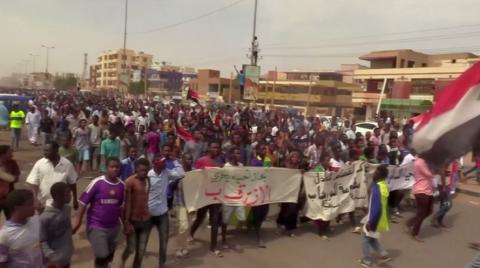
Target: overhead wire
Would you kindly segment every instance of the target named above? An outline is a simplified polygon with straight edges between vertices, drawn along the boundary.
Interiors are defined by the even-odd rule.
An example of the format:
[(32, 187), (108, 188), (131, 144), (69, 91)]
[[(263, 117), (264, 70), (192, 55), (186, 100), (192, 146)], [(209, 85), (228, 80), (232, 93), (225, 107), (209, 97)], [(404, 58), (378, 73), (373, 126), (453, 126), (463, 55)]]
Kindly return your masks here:
[[(383, 33), (367, 35), (362, 35), (346, 37), (331, 38), (327, 39), (319, 40), (318, 42), (334, 41), (339, 40), (346, 40), (366, 38), (383, 36), (400, 35), (416, 33), (421, 33), (426, 32), (437, 31), (457, 29), (464, 28), (476, 27), (480, 26), (480, 24), (466, 24), (464, 25), (460, 25), (444, 27), (430, 28), (421, 29), (415, 30), (402, 31), (398, 32)], [(264, 47), (276, 46), (280, 45), (281, 46), (287, 45), (293, 43), (266, 43), (265, 42)]]
[(233, 2), (228, 5), (215, 9), (200, 15), (193, 17), (174, 23), (165, 25), (160, 27), (145, 31), (129, 32), (129, 34), (144, 34), (156, 32), (176, 27), (185, 24), (193, 22), (226, 10), (235, 6), (247, 0), (238, 0), (234, 2)]
[(422, 42), (426, 41), (443, 40), (465, 38), (469, 38), (474, 37), (480, 35), (480, 31), (473, 31), (475, 32), (470, 32), (451, 34), (447, 34), (426, 36), (405, 38), (367, 41), (346, 43), (338, 43), (326, 44), (310, 46), (295, 46), (275, 47), (271, 48), (265, 47), (261, 48), (264, 50), (284, 50), (307, 49), (328, 48), (332, 47), (334, 48), (341, 47), (356, 46), (376, 44), (395, 43)]

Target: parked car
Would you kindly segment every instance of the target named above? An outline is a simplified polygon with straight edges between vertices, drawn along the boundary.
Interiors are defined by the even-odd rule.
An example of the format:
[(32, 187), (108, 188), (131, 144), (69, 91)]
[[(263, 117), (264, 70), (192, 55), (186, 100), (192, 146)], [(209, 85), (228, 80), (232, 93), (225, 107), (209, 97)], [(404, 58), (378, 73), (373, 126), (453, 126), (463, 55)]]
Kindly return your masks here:
[(369, 132), (373, 133), (373, 130), (378, 127), (378, 124), (379, 123), (370, 121), (371, 122), (365, 122), (357, 123), (355, 124), (356, 130), (355, 129), (356, 134), (358, 132), (365, 136), (366, 133)]
[[(373, 134), (374, 129), (378, 127), (378, 122), (368, 121), (366, 122), (355, 123), (356, 129), (356, 133), (358, 132), (362, 134), (364, 137), (367, 132), (371, 132)], [(398, 136), (399, 138), (402, 134), (402, 131), (397, 131)]]

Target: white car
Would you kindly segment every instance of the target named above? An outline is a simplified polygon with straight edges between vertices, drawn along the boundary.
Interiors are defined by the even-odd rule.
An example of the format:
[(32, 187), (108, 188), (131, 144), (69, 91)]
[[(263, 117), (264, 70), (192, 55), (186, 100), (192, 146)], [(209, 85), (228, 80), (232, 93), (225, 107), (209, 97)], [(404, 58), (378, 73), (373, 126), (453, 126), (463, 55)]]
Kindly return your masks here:
[[(373, 134), (374, 129), (378, 127), (378, 123), (377, 122), (369, 121), (368, 122), (364, 122), (358, 123), (355, 124), (356, 128), (355, 133), (359, 132), (360, 133), (364, 136), (365, 136), (367, 132), (371, 132)], [(399, 138), (402, 134), (402, 131), (397, 131), (397, 135)], [(394, 129), (391, 130), (394, 131)]]
[(371, 132), (373, 134), (374, 129), (378, 127), (378, 123), (376, 122), (362, 122), (360, 123), (356, 123), (355, 126), (356, 128), (355, 133), (359, 132), (360, 133), (364, 136), (365, 136), (367, 132)]

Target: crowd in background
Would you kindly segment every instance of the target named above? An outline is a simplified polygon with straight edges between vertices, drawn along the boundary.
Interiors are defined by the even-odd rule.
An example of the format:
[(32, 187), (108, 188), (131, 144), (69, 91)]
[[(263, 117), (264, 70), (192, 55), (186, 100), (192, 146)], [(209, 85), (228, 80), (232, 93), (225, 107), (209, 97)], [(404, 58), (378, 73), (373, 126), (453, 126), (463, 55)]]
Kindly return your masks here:
[[(410, 147), (414, 131), (414, 121), (398, 122), (391, 113), (377, 118), (378, 127), (364, 135), (356, 131), (354, 119), (348, 116), (341, 118), (333, 116), (327, 125), (319, 116), (307, 116), (292, 108), (269, 110), (252, 104), (242, 105), (208, 104), (204, 106), (162, 101), (158, 99), (130, 99), (117, 95), (98, 95), (78, 92), (38, 91), (27, 93), (34, 98), (25, 107), (26, 113), (16, 104), (9, 111), (8, 126), (12, 132), (12, 146), (0, 147), (0, 168), (0, 198), (6, 209), (7, 217), (14, 218), (0, 232), (0, 262), (21, 264), (26, 254), (30, 260), (44, 258), (49, 267), (68, 267), (73, 250), (71, 235), (79, 230), (85, 211), (87, 215), (87, 233), (95, 258), (95, 267), (107, 267), (113, 259), (118, 235), (123, 231), (127, 238), (127, 246), (122, 256), (123, 263), (135, 252), (134, 267), (140, 267), (151, 230), (157, 228), (160, 242), (159, 267), (165, 266), (171, 213), (178, 222), (175, 239), (176, 258), (189, 257), (188, 244), (194, 241), (195, 233), (208, 214), (210, 229), (210, 251), (219, 258), (229, 246), (226, 240), (226, 230), (232, 216), (255, 231), (258, 248), (266, 247), (261, 234), (261, 227), (268, 214), (269, 204), (248, 209), (215, 204), (199, 209), (192, 223), (186, 209), (183, 196), (182, 179), (187, 171), (212, 167), (241, 166), (283, 167), (322, 172), (335, 172), (350, 162), (361, 160), (384, 165), (401, 165), (415, 160), (416, 182), (413, 191), (417, 204), (417, 215), (406, 223), (413, 238), (422, 242), (418, 235), (423, 220), (433, 211), (433, 176), (444, 171), (432, 171)], [(12, 163), (12, 150), (21, 150), (24, 145), (19, 144), (22, 128), (26, 128), (29, 142), (33, 145), (42, 145), (44, 157), (35, 164), (26, 181), (33, 191), (16, 190), (7, 197), (19, 175), (19, 168)], [(298, 222), (311, 221), (300, 214), (304, 201), (300, 195), (297, 204), (282, 203), (276, 222), (282, 233), (294, 237)], [(400, 204), (406, 193), (400, 190), (390, 192), (387, 197), (392, 221), (401, 219)], [(7, 246), (32, 243), (36, 239), (41, 239), (41, 250), (10, 256), (4, 250)], [(443, 218), (451, 205), (450, 192), (455, 189), (442, 182), (443, 206), (435, 218), (434, 223), (443, 227)], [(14, 231), (18, 229), (18, 221), (40, 230), (41, 238), (30, 235), (11, 242)], [(98, 173), (103, 174), (93, 179), (77, 200), (76, 183), (78, 179)], [(365, 239), (363, 265), (367, 267), (372, 264), (368, 247), (376, 247), (376, 239), (367, 235)], [(354, 232), (372, 233), (378, 227), (367, 224), (363, 232), (353, 212), (348, 215)], [(329, 221), (315, 220), (319, 235), (327, 240), (332, 228)], [(75, 221), (70, 225), (69, 195), (73, 193), (73, 208), (78, 209)], [(41, 212), (38, 226), (31, 220), (33, 213), (33, 207)], [(385, 169), (380, 169), (374, 178), (375, 182), (386, 179)], [(383, 198), (382, 183), (372, 190)], [(384, 251), (378, 250), (384, 261), (390, 260)], [(221, 231), (221, 246), (216, 242)], [(336, 221), (343, 221), (341, 215)]]

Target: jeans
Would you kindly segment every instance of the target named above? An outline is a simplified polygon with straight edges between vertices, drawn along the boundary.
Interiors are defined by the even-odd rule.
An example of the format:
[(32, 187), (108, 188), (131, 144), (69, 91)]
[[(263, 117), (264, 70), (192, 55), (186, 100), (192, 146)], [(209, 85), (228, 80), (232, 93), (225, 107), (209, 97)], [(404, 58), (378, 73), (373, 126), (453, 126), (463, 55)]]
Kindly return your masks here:
[(378, 239), (366, 236), (365, 234), (362, 234), (362, 250), (363, 258), (364, 262), (368, 264), (372, 264), (373, 260), (372, 259), (372, 250), (374, 251), (382, 257), (386, 257), (388, 254), (383, 248)]
[(11, 144), (12, 149), (18, 150), (19, 146), (19, 145), (21, 134), (22, 129), (20, 128), (11, 128), (12, 134), (11, 136), (12, 140)]
[(451, 209), (452, 205), (452, 201), (450, 193), (448, 188), (440, 190), (440, 194), (439, 196), (440, 206), (438, 211), (435, 215), (434, 218), (438, 224), (443, 224), (443, 220), (447, 212)]
[(148, 232), (148, 236), (149, 236), (151, 229), (155, 226), (157, 229), (159, 236), (159, 267), (164, 267), (166, 262), (167, 256), (167, 247), (169, 235), (169, 223), (168, 212), (167, 212), (162, 215), (158, 216), (152, 216), (150, 222), (150, 226)]
[(130, 234), (127, 238), (127, 245), (123, 253), (122, 257), (122, 261), (125, 262), (131, 254), (135, 253), (134, 261), (132, 268), (140, 268), (142, 265), (143, 258), (145, 254), (146, 248), (148, 242), (149, 234), (151, 228), (150, 220), (145, 222), (133, 221), (130, 222), (133, 227), (134, 232)]
[(417, 236), (418, 234), (423, 221), (432, 213), (434, 200), (433, 196), (424, 194), (415, 194), (415, 199), (417, 208), (417, 212), (416, 215), (407, 222), (407, 226), (412, 227), (412, 236)]
[(190, 235), (193, 237), (196, 231), (202, 223), (206, 216), (207, 212), (209, 213), (210, 225), (211, 225), (210, 246), (210, 250), (213, 251), (217, 250), (218, 231), (221, 222), (220, 218), (221, 212), (221, 204), (212, 204), (199, 209), (196, 216), (195, 220), (192, 225), (190, 232)]

